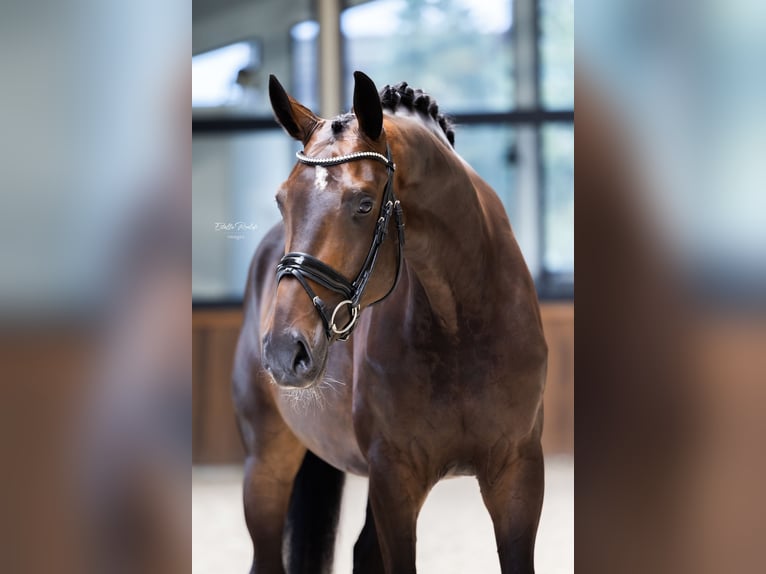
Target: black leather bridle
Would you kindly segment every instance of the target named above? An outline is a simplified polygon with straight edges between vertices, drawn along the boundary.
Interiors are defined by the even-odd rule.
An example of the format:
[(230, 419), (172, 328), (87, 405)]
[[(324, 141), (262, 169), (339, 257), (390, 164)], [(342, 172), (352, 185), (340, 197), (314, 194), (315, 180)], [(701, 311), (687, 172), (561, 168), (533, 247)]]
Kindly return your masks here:
[[(388, 176), (383, 194), (381, 206), (371, 246), (362, 266), (354, 280), (350, 282), (339, 272), (309, 254), (298, 252), (291, 252), (284, 255), (277, 267), (277, 282), (289, 275), (297, 279), (309, 296), (322, 320), (328, 339), (348, 340), (357, 323), (361, 299), (377, 260), (380, 248), (386, 237), (391, 216), (394, 216), (398, 233), (398, 245), (396, 275), (395, 280), (389, 290), (377, 303), (387, 298), (397, 285), (401, 269), (402, 250), (404, 243), (404, 225), (401, 204), (395, 197), (393, 187), (395, 165), (391, 158), (390, 149), (387, 145), (385, 156), (376, 152), (368, 151), (327, 158), (318, 158), (306, 156), (302, 151), (296, 154), (298, 161), (307, 165), (327, 167), (360, 160), (370, 159), (382, 162), (386, 165)], [(344, 299), (329, 313), (326, 305), (310, 286), (308, 279), (330, 290), (342, 295)], [(338, 327), (335, 323), (338, 312), (345, 306), (349, 306), (350, 318), (346, 326)]]

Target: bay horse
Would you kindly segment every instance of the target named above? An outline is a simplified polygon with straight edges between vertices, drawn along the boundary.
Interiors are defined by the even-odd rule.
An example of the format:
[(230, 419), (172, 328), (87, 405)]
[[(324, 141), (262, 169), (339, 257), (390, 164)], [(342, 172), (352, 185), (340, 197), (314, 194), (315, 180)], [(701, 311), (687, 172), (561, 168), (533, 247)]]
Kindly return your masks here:
[(345, 472), (369, 477), (366, 523), (354, 547), (354, 573), (408, 574), (416, 572), (416, 520), (429, 490), (443, 477), (474, 474), (493, 522), (502, 573), (534, 573), (534, 546), (543, 497), (542, 408), (547, 352), (534, 285), (498, 196), (454, 150), (454, 128), (433, 99), (403, 83), (379, 91), (369, 77), (356, 71), (352, 112), (329, 120), (320, 118), (289, 96), (274, 75), (270, 77), (269, 94), (275, 117), (287, 133), (304, 145), (294, 168), (276, 194), (283, 221), (268, 232), (252, 259), (244, 302), (244, 317), (233, 368), (233, 396), (245, 451), (244, 511), (254, 550), (251, 573), (263, 574), (330, 573)]

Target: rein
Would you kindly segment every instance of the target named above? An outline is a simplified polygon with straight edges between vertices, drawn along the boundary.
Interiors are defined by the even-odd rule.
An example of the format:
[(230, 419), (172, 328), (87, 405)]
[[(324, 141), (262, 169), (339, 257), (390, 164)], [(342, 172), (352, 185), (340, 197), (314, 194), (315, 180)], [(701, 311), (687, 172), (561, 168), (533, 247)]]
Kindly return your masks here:
[[(387, 293), (372, 304), (381, 302), (389, 296), (398, 283), (401, 269), (402, 248), (404, 244), (404, 225), (401, 204), (394, 196), (393, 185), (395, 166), (391, 158), (390, 149), (387, 145), (385, 156), (379, 153), (370, 151), (359, 152), (327, 158), (318, 158), (306, 156), (303, 152), (296, 152), (297, 161), (307, 165), (318, 166), (332, 166), (354, 161), (370, 159), (382, 162), (386, 165), (388, 176), (383, 194), (381, 206), (371, 246), (362, 266), (355, 278), (350, 282), (340, 273), (313, 256), (299, 252), (291, 252), (284, 255), (277, 267), (277, 282), (287, 275), (296, 278), (307, 293), (321, 318), (329, 340), (336, 336), (340, 340), (347, 341), (356, 325), (360, 309), (360, 302), (378, 257), (379, 251), (387, 235), (390, 219), (394, 216), (398, 233), (398, 242), (396, 276), (394, 281)], [(308, 279), (330, 290), (342, 295), (344, 299), (331, 311), (309, 285)], [(351, 317), (345, 326), (340, 327), (335, 324), (338, 311), (348, 305)]]

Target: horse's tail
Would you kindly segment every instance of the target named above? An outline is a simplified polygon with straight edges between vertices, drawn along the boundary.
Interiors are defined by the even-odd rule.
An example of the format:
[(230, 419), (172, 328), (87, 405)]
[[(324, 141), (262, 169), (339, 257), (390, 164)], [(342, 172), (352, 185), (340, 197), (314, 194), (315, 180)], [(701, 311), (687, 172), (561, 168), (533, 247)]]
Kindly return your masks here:
[(336, 534), (338, 524), (345, 474), (317, 457), (311, 451), (307, 451), (294, 483), (290, 501), (285, 530), (285, 554), (288, 574), (331, 574)]

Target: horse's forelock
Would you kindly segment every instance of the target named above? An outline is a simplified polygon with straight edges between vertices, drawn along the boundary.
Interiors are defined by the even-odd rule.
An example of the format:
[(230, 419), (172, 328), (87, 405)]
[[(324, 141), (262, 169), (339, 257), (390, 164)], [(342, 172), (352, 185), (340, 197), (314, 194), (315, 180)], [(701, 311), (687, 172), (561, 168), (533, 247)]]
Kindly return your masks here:
[(335, 117), (332, 122), (331, 127), (334, 134), (338, 134), (343, 132), (346, 127), (350, 124), (354, 117), (352, 113), (348, 113)]

